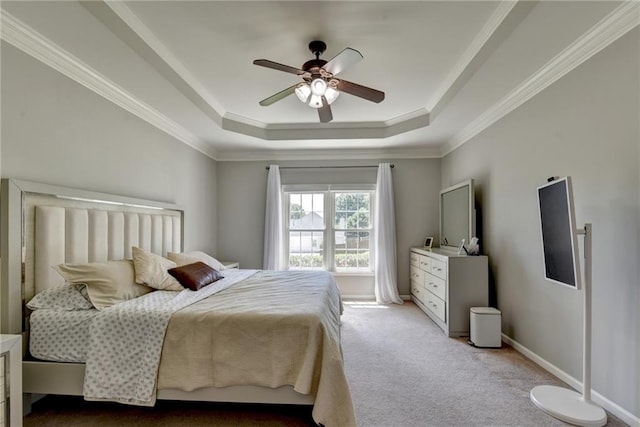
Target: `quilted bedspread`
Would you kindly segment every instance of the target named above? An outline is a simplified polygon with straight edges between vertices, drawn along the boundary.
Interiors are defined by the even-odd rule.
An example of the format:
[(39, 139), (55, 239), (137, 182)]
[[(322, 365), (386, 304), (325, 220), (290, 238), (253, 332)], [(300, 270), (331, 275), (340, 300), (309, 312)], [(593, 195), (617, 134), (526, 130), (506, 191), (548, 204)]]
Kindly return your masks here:
[(87, 355), (83, 393), (86, 400), (108, 400), (129, 404), (151, 406), (155, 404), (156, 396), (156, 380), (166, 327), (173, 313), (178, 310), (226, 289), (256, 273), (256, 270), (229, 270), (224, 278), (196, 292), (185, 290), (181, 292), (155, 291), (134, 299), (114, 305), (98, 313), (93, 319), (89, 328), (89, 348)]
[(338, 289), (332, 276), (328, 272), (292, 271), (260, 271), (254, 275), (228, 289), (175, 312), (168, 325), (158, 376), (158, 389), (169, 388), (189, 391), (204, 387), (221, 387), (235, 385), (256, 385), (274, 388), (290, 384), (299, 393), (316, 395), (312, 416), (316, 422), (328, 427), (355, 426), (355, 418), (350, 392), (344, 371), (343, 358), (340, 341), (340, 317), (342, 308)]

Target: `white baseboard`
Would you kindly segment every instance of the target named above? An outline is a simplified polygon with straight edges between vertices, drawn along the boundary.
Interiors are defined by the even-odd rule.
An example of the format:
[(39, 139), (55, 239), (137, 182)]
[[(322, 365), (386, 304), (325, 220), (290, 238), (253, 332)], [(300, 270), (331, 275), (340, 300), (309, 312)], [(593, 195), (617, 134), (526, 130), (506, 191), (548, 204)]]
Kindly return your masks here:
[[(361, 294), (363, 295), (355, 294), (343, 294), (341, 298), (345, 301), (361, 301), (366, 300), (371, 301), (375, 301), (375, 295), (369, 294)], [(400, 295), (400, 298), (405, 301), (409, 301), (411, 299), (410, 295)]]
[[(503, 333), (502, 336), (502, 341), (513, 347), (517, 351), (562, 381), (566, 383), (571, 387), (581, 393), (582, 391), (582, 382), (573, 377), (514, 340)], [(614, 402), (608, 399), (596, 391), (592, 390), (591, 396), (594, 403), (599, 405), (626, 423), (633, 427), (640, 427), (640, 418), (620, 406)]]
[(356, 294), (346, 295), (348, 294), (343, 294), (341, 297), (343, 301), (375, 301), (375, 297), (374, 295), (364, 294), (360, 295)]

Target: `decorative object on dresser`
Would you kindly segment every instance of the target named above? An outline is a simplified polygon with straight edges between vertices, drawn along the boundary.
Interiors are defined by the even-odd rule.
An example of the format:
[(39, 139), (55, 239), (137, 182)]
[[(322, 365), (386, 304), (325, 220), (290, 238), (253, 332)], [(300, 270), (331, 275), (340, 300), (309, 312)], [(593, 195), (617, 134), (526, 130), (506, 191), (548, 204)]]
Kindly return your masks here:
[(433, 241), (433, 237), (426, 237), (424, 247), (426, 249), (431, 249)]
[(411, 299), (450, 337), (469, 336), (470, 307), (488, 306), (488, 256), (468, 256), (437, 248), (428, 250), (418, 247), (410, 248)]

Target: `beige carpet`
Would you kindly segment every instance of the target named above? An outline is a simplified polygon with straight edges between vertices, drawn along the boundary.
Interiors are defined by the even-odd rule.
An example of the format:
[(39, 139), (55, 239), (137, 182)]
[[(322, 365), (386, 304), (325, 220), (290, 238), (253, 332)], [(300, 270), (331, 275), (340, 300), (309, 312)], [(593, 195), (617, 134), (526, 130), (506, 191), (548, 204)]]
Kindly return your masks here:
[[(370, 303), (348, 303), (342, 321), (342, 338), (346, 367), (359, 425), (363, 427), (470, 426), (567, 426), (537, 409), (529, 400), (529, 392), (532, 387), (543, 384), (564, 385), (509, 347), (498, 349), (477, 349), (466, 344), (466, 339), (449, 339), (413, 304), (381, 306)], [(273, 426), (313, 426), (309, 407), (197, 403), (189, 402), (160, 402), (153, 408), (143, 408), (107, 403), (86, 402), (79, 398), (50, 396), (35, 404), (32, 413), (25, 418), (25, 426)], [(625, 426), (620, 420), (610, 416), (608, 426)]]

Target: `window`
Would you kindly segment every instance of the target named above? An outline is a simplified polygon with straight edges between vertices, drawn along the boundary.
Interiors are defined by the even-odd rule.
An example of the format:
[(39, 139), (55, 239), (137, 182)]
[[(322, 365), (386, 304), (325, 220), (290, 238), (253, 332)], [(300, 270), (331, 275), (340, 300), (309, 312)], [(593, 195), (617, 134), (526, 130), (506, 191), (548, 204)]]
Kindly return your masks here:
[(284, 199), (287, 222), (286, 227), (288, 254), (288, 268), (293, 269), (323, 269), (334, 271), (372, 272), (373, 255), (370, 243), (374, 233), (372, 212), (374, 193), (373, 186), (360, 186), (356, 187), (340, 186), (307, 187), (287, 186), (284, 189)]
[(323, 269), (324, 264), (324, 236), (326, 228), (325, 221), (325, 193), (289, 193), (288, 197), (289, 251), (289, 268)]
[(371, 192), (341, 192), (332, 194), (333, 198), (334, 214), (335, 221), (334, 226), (334, 240), (333, 244), (336, 269), (346, 268), (351, 269), (365, 269), (370, 270), (370, 254), (369, 245), (371, 233)]

